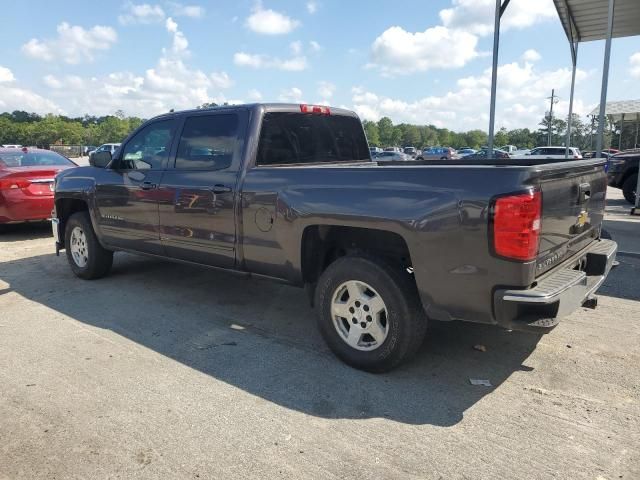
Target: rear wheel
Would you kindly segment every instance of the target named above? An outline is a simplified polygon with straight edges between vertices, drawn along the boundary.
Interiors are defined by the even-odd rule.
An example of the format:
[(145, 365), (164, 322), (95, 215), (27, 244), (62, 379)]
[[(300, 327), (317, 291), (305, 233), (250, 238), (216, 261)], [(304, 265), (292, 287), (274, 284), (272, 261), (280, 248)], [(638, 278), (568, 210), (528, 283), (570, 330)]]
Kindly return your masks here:
[(622, 186), (622, 191), (625, 199), (630, 203), (635, 205), (636, 192), (638, 177), (637, 173), (628, 177), (624, 182)]
[(65, 230), (65, 248), (68, 261), (72, 270), (76, 276), (87, 280), (100, 278), (106, 275), (109, 271), (112, 265), (113, 257), (113, 252), (105, 249), (101, 246), (97, 239), (87, 212), (77, 212), (67, 220)]
[(367, 257), (348, 256), (336, 260), (321, 275), (316, 290), (315, 303), (318, 309), (317, 323), (324, 339), (333, 352), (346, 363), (356, 368), (373, 372), (384, 372), (392, 369), (415, 354), (423, 342), (426, 330), (426, 317), (419, 302), (416, 287), (410, 276), (400, 267)]

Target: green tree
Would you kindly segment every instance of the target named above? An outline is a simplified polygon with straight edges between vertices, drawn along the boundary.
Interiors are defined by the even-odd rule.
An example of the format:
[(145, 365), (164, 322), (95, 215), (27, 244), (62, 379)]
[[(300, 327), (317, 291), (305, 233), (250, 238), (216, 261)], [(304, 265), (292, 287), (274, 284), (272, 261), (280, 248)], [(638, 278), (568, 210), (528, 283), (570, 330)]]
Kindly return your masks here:
[(374, 121), (364, 120), (363, 125), (368, 142), (370, 146), (380, 146), (380, 137), (377, 123), (373, 122)]
[(379, 138), (381, 145), (386, 146), (394, 146), (394, 128), (393, 123), (390, 118), (386, 117), (382, 117), (378, 122), (378, 126)]
[(495, 134), (494, 139), (494, 146), (497, 148), (510, 144), (510, 139), (508, 135), (507, 131), (505, 127), (501, 127), (499, 131)]
[(410, 124), (403, 124), (399, 125), (401, 133), (401, 142), (403, 146), (415, 146), (419, 144), (421, 139), (420, 131), (419, 131), (417, 126)]

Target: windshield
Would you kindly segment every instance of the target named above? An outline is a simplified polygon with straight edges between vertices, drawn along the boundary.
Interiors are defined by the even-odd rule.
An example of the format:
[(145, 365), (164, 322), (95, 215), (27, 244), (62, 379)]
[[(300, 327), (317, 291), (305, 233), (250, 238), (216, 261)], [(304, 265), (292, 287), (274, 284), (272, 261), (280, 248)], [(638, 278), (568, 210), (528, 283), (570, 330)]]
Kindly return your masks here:
[(48, 151), (30, 151), (25, 153), (21, 150), (13, 152), (0, 152), (0, 166), (15, 167), (40, 166), (46, 166), (75, 165), (72, 161), (54, 152)]

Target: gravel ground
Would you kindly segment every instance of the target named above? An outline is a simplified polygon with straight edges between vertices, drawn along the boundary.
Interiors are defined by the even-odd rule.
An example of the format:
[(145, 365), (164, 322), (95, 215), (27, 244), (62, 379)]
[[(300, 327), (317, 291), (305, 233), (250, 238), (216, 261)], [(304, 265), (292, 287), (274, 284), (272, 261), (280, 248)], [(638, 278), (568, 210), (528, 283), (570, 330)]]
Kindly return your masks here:
[[(0, 235), (0, 479), (79, 478), (265, 478), (588, 479), (640, 479), (640, 258), (624, 255), (601, 290), (599, 309), (576, 311), (548, 335), (542, 337), (473, 324), (434, 324), (417, 360), (387, 375), (371, 375), (345, 367), (327, 351), (313, 325), (313, 315), (303, 291), (265, 281), (117, 253), (112, 275), (99, 281), (85, 282), (72, 276), (64, 256), (55, 257), (48, 226), (19, 226)], [(469, 378), (490, 380), (492, 387), (470, 385)], [(478, 344), (486, 346), (486, 353), (473, 349)]]

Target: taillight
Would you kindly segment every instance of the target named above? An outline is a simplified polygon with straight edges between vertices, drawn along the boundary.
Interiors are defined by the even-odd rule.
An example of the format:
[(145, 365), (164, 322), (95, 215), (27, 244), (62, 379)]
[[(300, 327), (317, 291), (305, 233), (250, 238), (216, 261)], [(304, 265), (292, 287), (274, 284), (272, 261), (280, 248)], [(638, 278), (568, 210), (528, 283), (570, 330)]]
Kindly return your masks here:
[(496, 199), (492, 208), (493, 242), (494, 251), (497, 255), (514, 260), (527, 261), (535, 259), (538, 253), (541, 224), (542, 196), (541, 191), (532, 191), (521, 194), (504, 196)]
[(329, 107), (321, 105), (313, 105), (301, 104), (300, 109), (302, 113), (306, 113), (326, 115), (330, 115), (330, 111)]
[(21, 189), (27, 188), (32, 183), (28, 179), (20, 178), (14, 178), (10, 177), (8, 178), (0, 179), (0, 190)]

